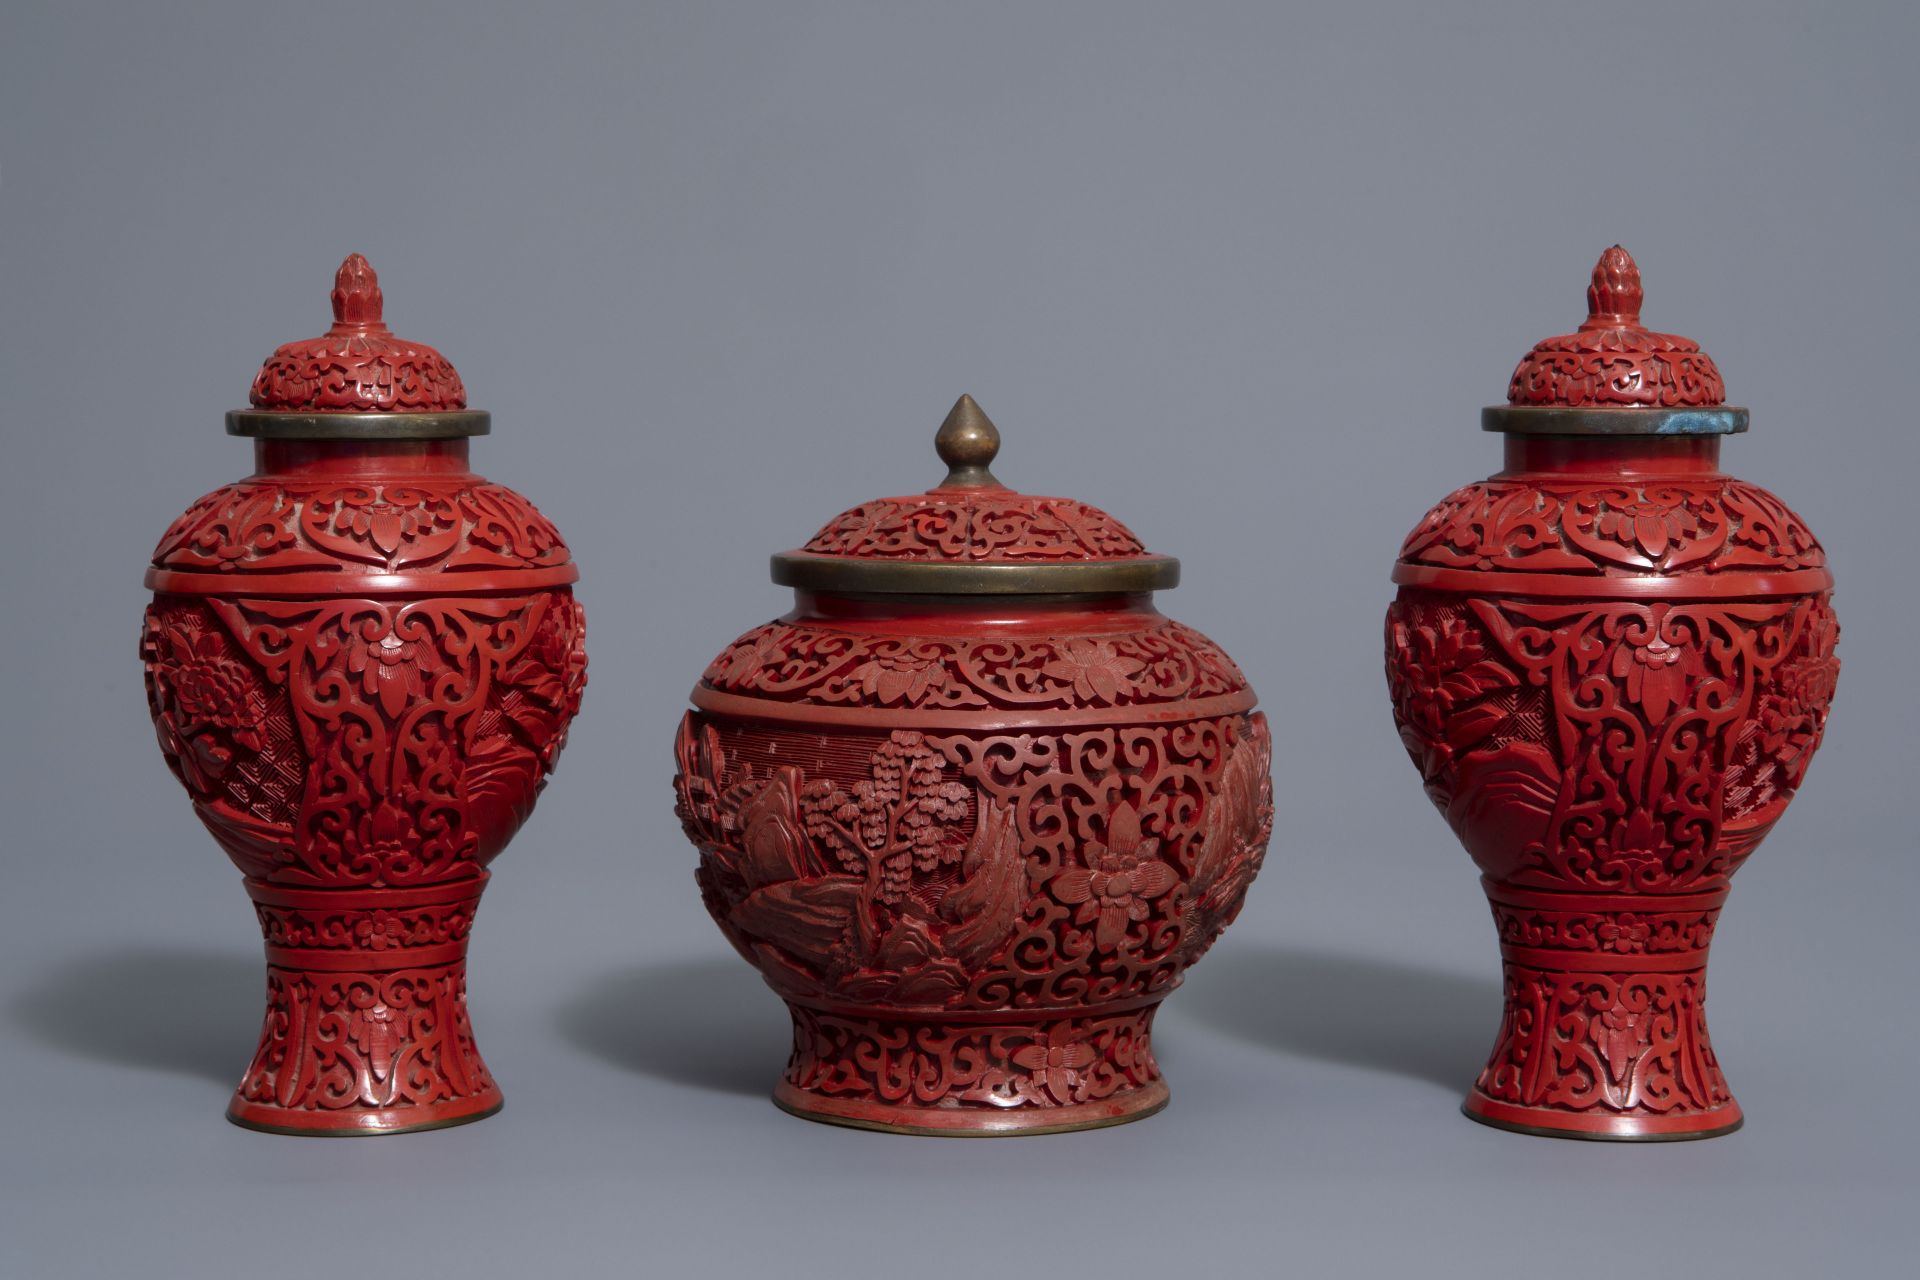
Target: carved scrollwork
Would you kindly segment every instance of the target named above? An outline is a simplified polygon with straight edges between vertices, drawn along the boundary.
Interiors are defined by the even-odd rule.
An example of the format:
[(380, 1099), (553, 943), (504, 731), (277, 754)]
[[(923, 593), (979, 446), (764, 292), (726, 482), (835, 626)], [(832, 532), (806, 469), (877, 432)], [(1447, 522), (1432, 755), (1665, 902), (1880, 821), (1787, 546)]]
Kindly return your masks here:
[(1150, 629), (1077, 636), (968, 638), (865, 634), (811, 622), (774, 621), (745, 634), (714, 660), (703, 676), (703, 685), (714, 690), (823, 705), (944, 709), (1113, 707), (1180, 701), (1244, 692), (1248, 682), (1231, 659), (1205, 636), (1178, 623), (1163, 620)]
[(1510, 963), (1506, 969), (1506, 1010), (1493, 1055), (1476, 1082), (1477, 1091), (1501, 1103), (1573, 1111), (1641, 1112), (1708, 1111), (1732, 1100), (1705, 1031), (1703, 971), (1617, 974), (1545, 971)]
[(997, 1108), (1069, 1106), (1102, 1100), (1158, 1080), (1160, 1073), (1150, 1045), (1151, 1008), (1111, 1016), (949, 1026), (845, 1016), (794, 1006), (794, 1045), (785, 1076), (793, 1086), (835, 1098), (863, 1099), (921, 1108), (973, 1105)]
[(1762, 601), (1557, 602), (1405, 592), (1388, 613), (1388, 678), (1398, 728), (1433, 798), (1487, 875), (1518, 884), (1606, 890), (1671, 891), (1722, 881), (1756, 845), (1797, 786), (1824, 727), (1837, 675), (1837, 625), (1825, 595)]
[(1495, 479), (1464, 486), (1437, 504), (1407, 538), (1400, 552), (1401, 562), (1454, 569), (1572, 574), (1668, 574), (1697, 569), (1709, 573), (1737, 570), (1798, 570), (1825, 566), (1824, 552), (1804, 523), (1773, 495), (1756, 486), (1725, 478), (1706, 482), (1672, 480), (1585, 485)]
[(464, 964), (455, 964), (374, 972), (299, 971), (268, 967), (268, 1008), (259, 1048), (239, 1087), (237, 1101), (293, 1111), (333, 1111), (434, 1106), (493, 1092), (494, 1085), (475, 1046), (466, 1006)]
[(1139, 539), (1124, 525), (1100, 509), (1074, 500), (1025, 495), (998, 488), (975, 491), (938, 491), (923, 495), (876, 500), (845, 512), (818, 531), (803, 549), (818, 554), (865, 558), (943, 561), (1125, 559), (1147, 555)]
[(276, 883), (327, 887), (424, 884), (476, 874), (518, 830), (554, 763), (585, 684), (584, 618), (565, 589), (518, 596), (301, 600), (160, 596), (149, 609), (142, 647), (151, 711), (163, 751), (210, 829), (244, 872)]
[(152, 563), (159, 569), (237, 574), (340, 569), (373, 573), (431, 570), (480, 571), (553, 567), (569, 563), (570, 553), (555, 527), (525, 499), (506, 487), (468, 476), (447, 478), (409, 477), (405, 483), (322, 483), (251, 479), (228, 485), (200, 499), (172, 525), (156, 547)]

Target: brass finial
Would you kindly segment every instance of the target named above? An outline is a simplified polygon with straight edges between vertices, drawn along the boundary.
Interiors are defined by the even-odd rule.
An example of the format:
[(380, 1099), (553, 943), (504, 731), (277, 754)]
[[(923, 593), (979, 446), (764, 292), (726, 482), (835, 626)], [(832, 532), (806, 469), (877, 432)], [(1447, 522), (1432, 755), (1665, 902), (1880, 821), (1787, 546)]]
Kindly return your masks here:
[(331, 298), (336, 325), (355, 326), (373, 326), (382, 324), (383, 298), (375, 271), (363, 255), (355, 253), (348, 256), (337, 271)]
[(1001, 487), (989, 468), (1000, 448), (1000, 433), (970, 395), (962, 394), (938, 430), (935, 440), (937, 453), (950, 470), (941, 487)]

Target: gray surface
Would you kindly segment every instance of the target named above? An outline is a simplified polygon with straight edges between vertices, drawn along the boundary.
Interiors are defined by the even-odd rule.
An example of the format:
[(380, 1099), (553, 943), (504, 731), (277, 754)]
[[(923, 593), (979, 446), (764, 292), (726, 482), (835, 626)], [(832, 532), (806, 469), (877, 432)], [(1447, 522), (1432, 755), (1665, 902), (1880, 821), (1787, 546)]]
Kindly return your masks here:
[[(598, 1264), (651, 1275), (1668, 1275), (1899, 1275), (1915, 1247), (1913, 839), (1914, 407), (1916, 24), (1913, 6), (1593, 5), (1232, 7), (554, 6), (475, 17), (476, 7), (12, 4), (0, 20), (0, 344), (5, 430), (5, 881), (0, 906), (0, 1272), (10, 1276), (582, 1275)], [(1008, 437), (998, 472), (1019, 487), (1099, 501), (1188, 568), (1168, 606), (1242, 659), (1275, 721), (1282, 827), (1251, 906), (1162, 1020), (1172, 1109), (1108, 1133), (988, 1143), (895, 1140), (792, 1121), (762, 1099), (785, 1050), (780, 1012), (703, 918), (669, 801), (670, 735), (686, 687), (726, 639), (783, 608), (765, 561), (849, 503), (937, 480), (930, 435), (960, 390), (975, 392)], [(1781, 490), (1822, 535), (1840, 572), (1846, 670), (1829, 742), (1805, 792), (1738, 885), (1715, 951), (1714, 1035), (1750, 1125), (1714, 1143), (1635, 1148), (1531, 1140), (1470, 1125), (1454, 1109), (1496, 1021), (1494, 940), (1468, 862), (1424, 800), (1389, 726), (1376, 641), (1397, 540), (1434, 498), (1496, 465), (1477, 419), (1529, 342), (1578, 322), (1590, 263), (1618, 239), (1646, 269), (1650, 323), (1704, 339), (1755, 427), (1726, 446), (1735, 472)], [(509, 1106), (485, 1124), (416, 1137), (328, 1144), (242, 1133), (219, 1119), (258, 1018), (258, 940), (237, 877), (197, 825), (153, 748), (133, 655), (143, 555), (178, 510), (248, 464), (220, 424), (273, 344), (320, 330), (332, 268), (351, 249), (373, 258), (399, 332), (443, 347), (497, 425), (475, 459), (543, 504), (583, 562), (594, 666), (585, 714), (539, 815), (498, 865), (472, 962), (476, 1024)]]

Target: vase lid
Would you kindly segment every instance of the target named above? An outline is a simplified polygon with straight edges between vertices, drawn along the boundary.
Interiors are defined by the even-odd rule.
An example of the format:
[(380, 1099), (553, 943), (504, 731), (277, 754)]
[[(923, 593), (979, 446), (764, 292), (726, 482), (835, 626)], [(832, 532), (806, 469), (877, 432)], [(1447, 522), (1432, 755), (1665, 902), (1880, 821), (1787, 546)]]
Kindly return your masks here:
[(1001, 484), (990, 469), (1002, 443), (999, 431), (969, 394), (961, 396), (935, 435), (935, 451), (949, 470), (943, 482), (921, 494), (876, 499), (848, 510), (825, 525), (801, 548), (772, 556), (773, 581), (801, 589), (850, 594), (1003, 595), (1136, 593), (1173, 587), (1178, 582), (1178, 560), (1148, 552), (1131, 530), (1101, 509), (1072, 499), (1022, 494)]
[(250, 390), (251, 409), (229, 412), (226, 423), (231, 434), (279, 439), (434, 439), (486, 434), (488, 414), (467, 409), (465, 386), (453, 365), (436, 348), (396, 337), (383, 320), (384, 299), (376, 273), (364, 255), (349, 254), (336, 273), (331, 299), (334, 323), (323, 336), (280, 345), (261, 367)]
[(1483, 410), (1483, 428), (1512, 433), (1570, 435), (1648, 435), (1727, 434), (1747, 430), (1747, 410), (1725, 406), (1725, 385), (1712, 359), (1690, 338), (1648, 330), (1639, 320), (1644, 293), (1640, 270), (1627, 250), (1616, 244), (1600, 255), (1587, 290), (1588, 317), (1576, 332), (1544, 339), (1522, 358), (1509, 381), (1508, 404)]

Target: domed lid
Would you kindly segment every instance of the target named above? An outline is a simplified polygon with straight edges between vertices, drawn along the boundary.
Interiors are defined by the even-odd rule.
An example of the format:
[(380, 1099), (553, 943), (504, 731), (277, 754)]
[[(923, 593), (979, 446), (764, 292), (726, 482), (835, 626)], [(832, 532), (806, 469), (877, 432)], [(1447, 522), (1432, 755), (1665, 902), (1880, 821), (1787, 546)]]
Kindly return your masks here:
[(1601, 254), (1587, 291), (1589, 316), (1576, 332), (1542, 340), (1520, 361), (1511, 378), (1507, 406), (1490, 407), (1483, 412), (1483, 428), (1505, 432), (1574, 435), (1613, 434), (1725, 434), (1746, 430), (1747, 410), (1724, 407), (1725, 389), (1718, 368), (1697, 343), (1687, 338), (1648, 330), (1639, 322), (1644, 291), (1637, 263), (1617, 244)]
[(935, 448), (949, 472), (942, 483), (922, 494), (878, 499), (846, 511), (827, 524), (802, 548), (772, 557), (773, 581), (803, 589), (841, 593), (976, 594), (1046, 594), (1133, 593), (1173, 587), (1178, 582), (1178, 560), (1148, 553), (1133, 533), (1107, 513), (1077, 500), (1021, 494), (1002, 485), (989, 469), (1000, 448), (1000, 434), (970, 395), (962, 395), (935, 435)]
[(468, 410), (464, 385), (453, 365), (435, 348), (396, 337), (383, 321), (383, 296), (376, 274), (365, 256), (351, 254), (337, 271), (331, 296), (334, 324), (322, 337), (283, 344), (265, 361), (249, 392), (252, 409), (227, 414), (231, 434), (278, 438), (440, 438), (486, 434), (489, 415)]

